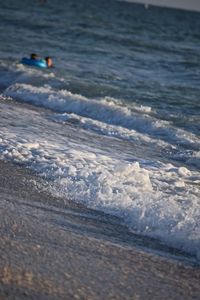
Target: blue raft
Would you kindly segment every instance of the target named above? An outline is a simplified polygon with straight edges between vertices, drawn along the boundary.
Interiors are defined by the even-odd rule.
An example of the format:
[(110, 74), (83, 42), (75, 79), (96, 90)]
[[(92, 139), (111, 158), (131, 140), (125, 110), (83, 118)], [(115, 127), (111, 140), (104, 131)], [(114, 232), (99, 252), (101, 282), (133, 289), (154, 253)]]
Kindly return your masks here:
[(43, 59), (32, 59), (24, 57), (24, 58), (21, 59), (21, 63), (25, 65), (27, 65), (43, 68), (47, 68), (47, 65), (45, 60)]

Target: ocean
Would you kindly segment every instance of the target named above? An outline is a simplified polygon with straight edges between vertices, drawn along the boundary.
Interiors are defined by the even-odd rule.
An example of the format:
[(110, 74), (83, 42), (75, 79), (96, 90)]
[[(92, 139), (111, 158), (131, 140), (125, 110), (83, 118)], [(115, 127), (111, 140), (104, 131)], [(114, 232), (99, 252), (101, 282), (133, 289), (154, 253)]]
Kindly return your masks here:
[[(0, 159), (30, 169), (45, 182), (49, 192), (59, 199), (69, 199), (86, 207), (117, 217), (118, 222), (127, 226), (128, 230), (142, 236), (150, 237), (200, 258), (200, 31), (200, 13), (152, 7), (146, 9), (143, 5), (113, 0), (93, 0), (67, 1), (61, 0), (33, 1), (8, 0), (0, 2), (0, 153)], [(52, 56), (54, 68), (44, 69), (24, 65), (20, 63), (21, 57), (28, 57), (32, 53), (38, 53), (41, 57)]]

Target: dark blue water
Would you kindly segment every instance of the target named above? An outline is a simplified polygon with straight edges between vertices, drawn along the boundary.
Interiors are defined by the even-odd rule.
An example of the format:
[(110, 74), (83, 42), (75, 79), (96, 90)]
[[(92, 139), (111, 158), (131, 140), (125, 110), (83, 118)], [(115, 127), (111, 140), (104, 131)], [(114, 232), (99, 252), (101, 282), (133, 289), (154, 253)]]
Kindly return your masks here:
[(1, 50), (3, 56), (11, 60), (18, 59), (32, 52), (37, 52), (44, 56), (48, 54), (53, 56), (55, 64), (57, 68), (56, 73), (68, 77), (69, 82), (68, 89), (75, 93), (80, 93), (89, 97), (108, 96), (119, 98), (125, 101), (136, 102), (143, 105), (154, 107), (171, 120), (178, 113), (184, 122), (177, 121), (179, 126), (185, 126), (185, 116), (189, 117), (190, 129), (195, 132), (196, 118), (194, 124), (190, 117), (199, 113), (199, 90), (200, 56), (199, 52), (200, 38), (199, 28), (200, 24), (199, 13), (151, 7), (146, 10), (143, 5), (114, 1), (80, 1), (76, 3), (72, 1), (60, 1), (48, 1), (42, 5), (35, 1), (7, 1), (1, 4), (1, 38), (3, 46)]
[[(53, 191), (89, 206), (119, 216), (132, 230), (164, 240), (168, 244), (180, 247), (199, 255), (200, 200), (200, 86), (199, 82), (200, 68), (200, 22), (199, 13), (152, 7), (148, 9), (141, 5), (120, 1), (66, 1), (62, 0), (32, 1), (8, 0), (0, 3), (0, 82), (1, 96), (0, 151), (1, 159), (10, 160), (35, 170), (39, 175), (48, 180)], [(38, 53), (41, 57), (52, 56), (55, 68), (43, 70), (20, 64), (21, 57), (29, 57), (30, 53)]]

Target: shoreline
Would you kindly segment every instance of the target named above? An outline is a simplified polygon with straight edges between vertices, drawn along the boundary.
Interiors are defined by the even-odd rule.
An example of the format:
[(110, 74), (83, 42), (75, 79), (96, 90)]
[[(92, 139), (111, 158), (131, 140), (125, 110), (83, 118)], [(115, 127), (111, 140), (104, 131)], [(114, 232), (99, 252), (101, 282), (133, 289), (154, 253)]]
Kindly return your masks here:
[[(165, 256), (165, 248), (169, 250), (169, 247), (161, 246), (151, 239), (147, 239), (128, 233), (125, 227), (118, 224), (116, 218), (100, 212), (95, 212), (80, 205), (64, 199), (54, 197), (46, 191), (40, 189), (40, 179), (30, 171), (6, 162), (0, 161), (0, 218), (1, 222), (0, 251), (0, 299), (118, 299), (198, 299), (200, 291), (200, 274), (199, 265), (182, 259), (182, 254), (177, 252)], [(158, 252), (163, 254), (155, 253), (156, 247)]]

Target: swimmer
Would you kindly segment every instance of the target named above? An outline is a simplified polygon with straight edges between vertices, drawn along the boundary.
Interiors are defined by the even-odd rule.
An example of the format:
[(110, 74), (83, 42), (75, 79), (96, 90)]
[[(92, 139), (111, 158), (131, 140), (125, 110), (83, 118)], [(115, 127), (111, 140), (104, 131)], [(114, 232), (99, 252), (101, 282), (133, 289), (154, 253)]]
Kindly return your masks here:
[(44, 58), (46, 59), (45, 60), (48, 68), (53, 67), (52, 58), (48, 56)]

